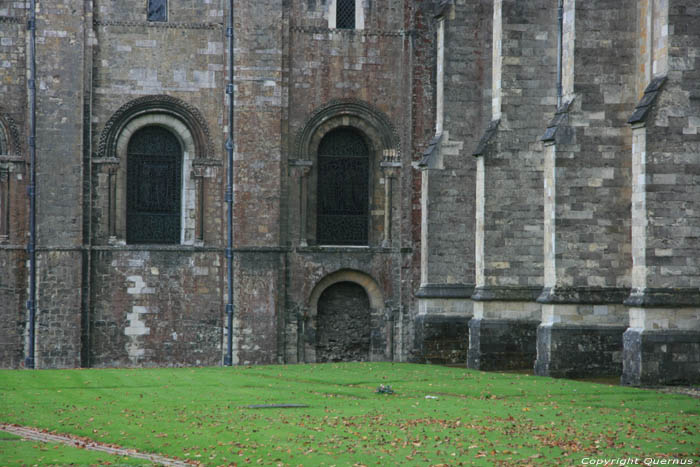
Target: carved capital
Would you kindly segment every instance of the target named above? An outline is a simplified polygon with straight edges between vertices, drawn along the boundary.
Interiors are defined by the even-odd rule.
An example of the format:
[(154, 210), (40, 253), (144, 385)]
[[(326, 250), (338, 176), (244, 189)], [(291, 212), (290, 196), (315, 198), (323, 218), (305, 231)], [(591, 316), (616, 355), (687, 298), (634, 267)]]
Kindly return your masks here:
[(291, 160), (290, 163), (290, 170), (292, 174), (296, 178), (307, 177), (310, 173), (313, 166), (313, 162), (309, 160)]

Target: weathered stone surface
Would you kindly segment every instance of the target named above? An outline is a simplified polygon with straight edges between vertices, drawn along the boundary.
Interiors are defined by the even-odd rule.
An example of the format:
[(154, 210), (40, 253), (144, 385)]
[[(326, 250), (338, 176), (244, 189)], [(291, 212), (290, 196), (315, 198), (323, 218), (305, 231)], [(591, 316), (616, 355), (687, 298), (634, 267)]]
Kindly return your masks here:
[(631, 385), (697, 384), (700, 380), (700, 331), (663, 330), (657, 331), (631, 328), (624, 332), (624, 368), (622, 376), (622, 384)]
[(469, 346), (469, 321), (472, 317), (452, 314), (433, 314), (420, 315), (416, 318), (415, 329), (416, 336), (415, 340), (417, 344), (416, 354), (422, 356), (422, 362), (436, 364), (464, 364), (467, 359), (467, 353)]
[(622, 372), (622, 337), (626, 328), (622, 326), (586, 326), (556, 325), (540, 325), (537, 330), (537, 358), (535, 364), (535, 374), (543, 376), (576, 378), (604, 376), (619, 376)]
[(370, 354), (371, 321), (369, 300), (365, 291), (360, 285), (350, 282), (340, 282), (328, 288), (321, 294), (318, 304), (317, 327), (315, 334), (316, 340), (316, 362), (353, 361), (368, 361)]
[(25, 252), (19, 249), (13, 250), (1, 249), (0, 254), (0, 268), (3, 272), (0, 276), (0, 318), (0, 367), (7, 368), (15, 368), (22, 365), (24, 357), (24, 333), (26, 322), (26, 290), (25, 263), (26, 257)]
[(219, 253), (210, 251), (186, 251), (175, 247), (158, 250), (125, 248), (119, 249), (102, 249), (94, 251), (92, 257), (92, 308), (89, 318), (89, 366), (103, 367), (126, 366), (216, 365), (221, 363), (222, 328), (221, 299), (222, 294), (222, 258)]
[(475, 318), (469, 321), (469, 347), (467, 364), (469, 368), (483, 370), (516, 370), (531, 369), (535, 362), (537, 351), (536, 345), (538, 321), (497, 319), (479, 319)]

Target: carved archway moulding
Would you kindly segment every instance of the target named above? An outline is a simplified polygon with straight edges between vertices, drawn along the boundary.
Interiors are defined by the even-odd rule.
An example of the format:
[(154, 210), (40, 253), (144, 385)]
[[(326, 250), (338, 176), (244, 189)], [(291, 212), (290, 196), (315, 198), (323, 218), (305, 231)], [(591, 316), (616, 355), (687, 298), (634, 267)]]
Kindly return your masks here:
[(324, 277), (316, 284), (311, 293), (308, 300), (309, 311), (311, 316), (315, 316), (317, 312), (318, 301), (322, 293), (329, 287), (340, 282), (350, 282), (355, 283), (363, 287), (369, 298), (371, 309), (377, 310), (381, 310), (384, 306), (383, 294), (378, 284), (372, 277), (365, 273), (360, 271), (349, 269), (343, 269), (329, 274)]
[[(302, 128), (297, 132), (293, 153), (295, 159), (310, 160), (314, 151), (312, 142), (318, 142), (323, 135), (318, 133), (325, 127), (331, 128), (341, 125), (344, 118), (348, 119), (347, 126), (359, 126), (350, 122), (350, 120), (361, 121), (373, 129), (379, 140), (374, 143), (380, 144), (379, 151), (393, 150), (398, 157), (400, 153), (400, 140), (399, 135), (395, 127), (384, 113), (369, 103), (356, 99), (342, 99), (340, 100), (333, 100), (323, 107), (313, 112)], [(337, 120), (335, 125), (328, 123)]]
[(104, 127), (99, 140), (96, 157), (100, 159), (118, 159), (117, 144), (120, 135), (126, 125), (134, 119), (146, 114), (165, 114), (180, 120), (189, 130), (192, 136), (195, 148), (195, 159), (200, 160), (212, 160), (214, 156), (214, 150), (209, 129), (203, 116), (197, 108), (175, 97), (164, 95), (154, 95), (141, 97), (126, 103), (115, 112)]
[(8, 146), (6, 154), (0, 154), (6, 156), (21, 156), (22, 152), (19, 131), (14, 120), (9, 115), (5, 108), (0, 106), (0, 125), (5, 131), (5, 135), (7, 139), (7, 144)]

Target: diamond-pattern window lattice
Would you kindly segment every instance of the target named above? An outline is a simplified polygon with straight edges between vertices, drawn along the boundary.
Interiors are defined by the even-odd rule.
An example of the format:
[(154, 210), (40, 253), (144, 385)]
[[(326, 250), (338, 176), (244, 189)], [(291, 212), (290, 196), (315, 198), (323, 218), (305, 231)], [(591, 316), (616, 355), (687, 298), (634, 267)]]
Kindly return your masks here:
[(178, 243), (180, 239), (180, 214), (182, 151), (180, 144), (174, 135), (164, 128), (153, 126), (143, 128), (134, 134), (128, 144), (127, 161), (127, 243)]
[(336, 28), (341, 29), (355, 29), (355, 0), (337, 0), (336, 9)]
[(319, 146), (318, 155), (317, 224), (317, 242), (323, 245), (367, 245), (368, 239), (369, 184), (369, 150), (360, 134), (349, 128), (341, 128), (330, 133), (324, 137)]
[(9, 152), (8, 145), (9, 147), (8, 141), (7, 134), (4, 127), (2, 123), (0, 121), (0, 155), (8, 154)]

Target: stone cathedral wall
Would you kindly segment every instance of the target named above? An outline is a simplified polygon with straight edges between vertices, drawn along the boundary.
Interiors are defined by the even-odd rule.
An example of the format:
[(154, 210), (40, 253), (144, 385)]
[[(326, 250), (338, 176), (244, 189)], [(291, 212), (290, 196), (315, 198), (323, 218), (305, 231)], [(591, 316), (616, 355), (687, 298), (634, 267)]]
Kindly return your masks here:
[(26, 88), (26, 10), (10, 2), (0, 8), (0, 92), (0, 123), (8, 134), (6, 151), (0, 157), (0, 215), (5, 217), (0, 223), (0, 299), (0, 310), (0, 360), (3, 366), (15, 367), (20, 365), (24, 354), (24, 334), (26, 319), (26, 259), (24, 230), (27, 220), (24, 208), (28, 176), (26, 168), (28, 161), (25, 136), (27, 99)]
[[(162, 18), (149, 22), (146, 0), (37, 0), (37, 178), (36, 365), (41, 368), (136, 366), (221, 365), (231, 331), (234, 364), (293, 363), (358, 359), (463, 364), (480, 369), (527, 369), (546, 376), (620, 376), (626, 384), (684, 383), (700, 381), (700, 169), (699, 10), (693, 0), (355, 0), (354, 28), (339, 27), (335, 13), (339, 0), (269, 0), (234, 2), (234, 122), (228, 121), (228, 1), (168, 2)], [(28, 351), (29, 122), (27, 9), (21, 1), (0, 4), (0, 129), (5, 147), (0, 156), (0, 367), (22, 368)], [(139, 243), (129, 239), (130, 201), (139, 189), (128, 166), (131, 136), (152, 125), (168, 131), (182, 150), (178, 206), (179, 241)], [(321, 190), (328, 181), (320, 174), (319, 148), (325, 137), (350, 128), (367, 147), (366, 242), (359, 244), (320, 242)], [(234, 135), (233, 248), (227, 252), (227, 140), (230, 127)], [(233, 258), (233, 328), (227, 329), (227, 254)], [(364, 322), (346, 326), (361, 337), (342, 336), (341, 323), (353, 316)]]

